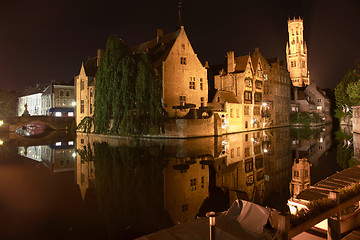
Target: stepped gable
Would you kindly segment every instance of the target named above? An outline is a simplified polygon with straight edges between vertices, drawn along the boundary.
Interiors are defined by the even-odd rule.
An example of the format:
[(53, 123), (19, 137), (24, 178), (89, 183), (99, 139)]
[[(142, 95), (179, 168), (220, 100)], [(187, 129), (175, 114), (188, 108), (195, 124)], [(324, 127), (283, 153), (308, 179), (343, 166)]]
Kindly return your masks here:
[(179, 30), (162, 36), (143, 43), (137, 46), (132, 50), (139, 53), (143, 52), (146, 53), (150, 56), (155, 68), (161, 67), (163, 62), (167, 57), (177, 38), (181, 30), (182, 29)]

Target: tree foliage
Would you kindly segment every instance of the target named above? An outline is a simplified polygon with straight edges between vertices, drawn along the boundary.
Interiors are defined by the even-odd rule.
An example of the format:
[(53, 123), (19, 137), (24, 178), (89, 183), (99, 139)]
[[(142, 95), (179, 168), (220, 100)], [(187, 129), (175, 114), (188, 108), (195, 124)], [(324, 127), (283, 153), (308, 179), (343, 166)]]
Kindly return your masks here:
[(155, 74), (153, 65), (147, 55), (143, 53), (135, 53), (126, 45), (124, 41), (114, 35), (109, 37), (106, 50), (99, 66), (96, 76), (94, 112), (94, 118), (95, 132), (100, 133), (108, 133), (109, 131), (114, 134), (119, 133), (126, 135), (131, 134), (158, 134), (163, 128), (163, 110), (161, 106), (160, 94), (159, 79)]
[(15, 93), (13, 92), (2, 90), (0, 90), (0, 117), (9, 117), (16, 116), (17, 97)]
[[(346, 115), (347, 115), (351, 114), (346, 112), (344, 114), (343, 109), (343, 108), (347, 106), (349, 106), (347, 107), (353, 106), (354, 102), (353, 101), (357, 99), (355, 98), (351, 99), (349, 95), (347, 90), (349, 86), (351, 87), (353, 84), (357, 82), (359, 78), (358, 79), (359, 74), (358, 74), (357, 70), (349, 70), (345, 75), (341, 82), (336, 86), (335, 91), (335, 97), (337, 110), (336, 108), (335, 113), (336, 111), (335, 116), (340, 119)], [(349, 91), (350, 92), (352, 91), (350, 90)]]

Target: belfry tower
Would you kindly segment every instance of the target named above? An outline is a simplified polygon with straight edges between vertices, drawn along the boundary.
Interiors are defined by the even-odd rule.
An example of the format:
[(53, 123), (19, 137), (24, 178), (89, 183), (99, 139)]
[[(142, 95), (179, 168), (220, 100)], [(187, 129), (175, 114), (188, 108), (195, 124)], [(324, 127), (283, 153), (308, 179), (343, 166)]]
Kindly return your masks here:
[(288, 19), (288, 25), (289, 41), (286, 46), (287, 67), (293, 84), (293, 86), (300, 87), (306, 86), (310, 84), (310, 78), (309, 73), (307, 69), (307, 47), (305, 42), (303, 39), (303, 21), (301, 18), (297, 19)]

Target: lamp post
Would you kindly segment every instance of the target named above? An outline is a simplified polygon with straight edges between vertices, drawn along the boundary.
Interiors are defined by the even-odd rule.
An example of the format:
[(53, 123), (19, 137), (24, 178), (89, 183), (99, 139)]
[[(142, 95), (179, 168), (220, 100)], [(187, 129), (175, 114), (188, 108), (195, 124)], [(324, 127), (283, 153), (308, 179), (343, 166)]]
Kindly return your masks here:
[(211, 240), (215, 240), (216, 234), (215, 219), (216, 221), (216, 213), (214, 212), (208, 212), (206, 215), (209, 219), (210, 232), (210, 236), (209, 239)]

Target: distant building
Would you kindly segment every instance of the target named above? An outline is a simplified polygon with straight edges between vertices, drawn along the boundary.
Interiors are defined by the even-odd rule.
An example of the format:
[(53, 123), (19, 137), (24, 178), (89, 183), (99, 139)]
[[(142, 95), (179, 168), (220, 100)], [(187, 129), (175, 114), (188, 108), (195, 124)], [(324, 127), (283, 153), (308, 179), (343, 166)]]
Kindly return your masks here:
[(37, 84), (34, 88), (28, 88), (23, 95), (18, 98), (18, 108), (17, 115), (20, 116), (24, 113), (25, 109), (25, 104), (29, 114), (32, 116), (45, 115), (51, 115), (60, 117), (63, 116), (74, 116), (74, 108), (75, 102), (74, 95), (74, 86), (70, 85), (52, 83), (48, 85), (41, 85)]
[(310, 187), (311, 182), (310, 171), (310, 164), (306, 158), (301, 158), (303, 159), (295, 159), (292, 168), (292, 179), (290, 183), (290, 193), (291, 197), (297, 198), (295, 197), (303, 190)]
[(288, 25), (289, 41), (286, 46), (287, 68), (290, 73), (290, 77), (294, 86), (299, 87), (310, 85), (310, 80), (309, 73), (307, 67), (308, 62), (307, 61), (307, 48), (306, 44), (304, 40), (303, 33), (304, 28), (303, 25), (303, 21), (301, 18), (297, 19), (288, 19)]

